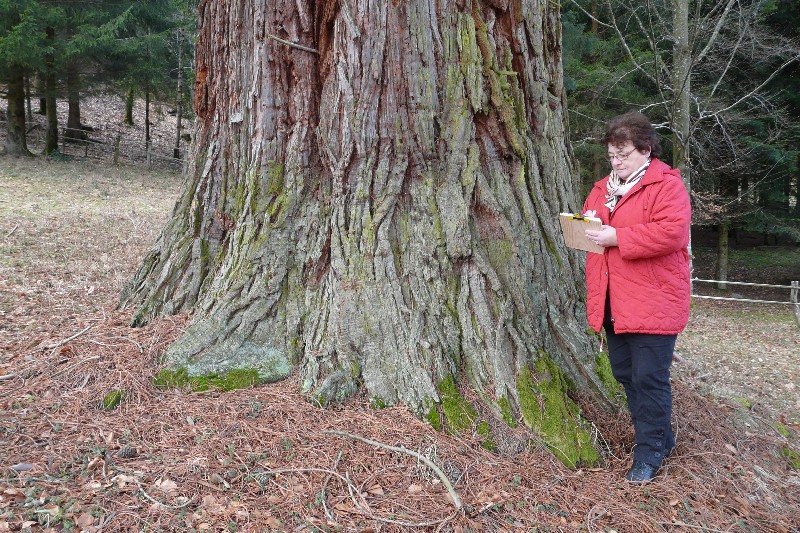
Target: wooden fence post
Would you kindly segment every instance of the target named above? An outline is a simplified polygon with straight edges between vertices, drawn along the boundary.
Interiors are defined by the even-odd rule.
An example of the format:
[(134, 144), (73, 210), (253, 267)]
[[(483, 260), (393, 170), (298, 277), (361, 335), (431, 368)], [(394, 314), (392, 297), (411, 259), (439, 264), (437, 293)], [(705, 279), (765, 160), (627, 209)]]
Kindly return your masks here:
[(800, 281), (791, 281), (791, 292), (790, 301), (795, 305), (793, 306), (795, 318), (800, 327), (800, 302), (798, 299), (798, 293), (800, 293)]
[(113, 159), (113, 164), (118, 166), (119, 162), (120, 148), (120, 143), (121, 137), (119, 133), (116, 136), (114, 144)]

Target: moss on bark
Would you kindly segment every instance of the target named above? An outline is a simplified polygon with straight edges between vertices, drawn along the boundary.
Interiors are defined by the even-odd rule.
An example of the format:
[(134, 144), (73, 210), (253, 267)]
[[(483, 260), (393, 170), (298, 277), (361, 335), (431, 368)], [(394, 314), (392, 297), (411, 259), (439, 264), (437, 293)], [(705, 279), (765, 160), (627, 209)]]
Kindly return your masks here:
[(478, 413), (470, 404), (459, 392), (452, 376), (449, 376), (440, 382), (438, 388), (441, 399), (441, 405), (444, 417), (448, 430), (452, 433), (464, 432), (471, 427), (478, 417)]
[(154, 379), (154, 385), (159, 388), (164, 389), (176, 388), (189, 390), (195, 392), (217, 389), (224, 391), (246, 388), (261, 383), (258, 370), (254, 369), (235, 369), (221, 375), (213, 373), (199, 376), (190, 376), (187, 368), (183, 367), (175, 370), (165, 369), (159, 372)]
[(624, 398), (625, 395), (623, 387), (614, 378), (607, 352), (600, 352), (595, 358), (595, 371), (604, 387), (609, 397), (613, 398), (617, 400)]
[(595, 464), (599, 457), (593, 445), (591, 435), (583, 426), (578, 406), (567, 396), (568, 386), (560, 369), (548, 356), (542, 356), (535, 364), (535, 373), (527, 368), (520, 369), (517, 387), (522, 415), (527, 426), (538, 434), (550, 450), (563, 462), (568, 466), (573, 467), (584, 464)]

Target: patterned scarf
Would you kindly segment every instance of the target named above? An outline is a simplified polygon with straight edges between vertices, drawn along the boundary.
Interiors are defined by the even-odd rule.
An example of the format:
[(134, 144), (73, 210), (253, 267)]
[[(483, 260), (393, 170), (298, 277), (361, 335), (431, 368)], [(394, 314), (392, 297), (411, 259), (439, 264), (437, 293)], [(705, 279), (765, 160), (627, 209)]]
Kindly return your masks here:
[(613, 169), (611, 173), (607, 185), (606, 201), (605, 205), (612, 211), (621, 197), (628, 193), (632, 189), (635, 184), (639, 182), (646, 172), (651, 162), (649, 157), (641, 167), (635, 171), (623, 182), (616, 174)]

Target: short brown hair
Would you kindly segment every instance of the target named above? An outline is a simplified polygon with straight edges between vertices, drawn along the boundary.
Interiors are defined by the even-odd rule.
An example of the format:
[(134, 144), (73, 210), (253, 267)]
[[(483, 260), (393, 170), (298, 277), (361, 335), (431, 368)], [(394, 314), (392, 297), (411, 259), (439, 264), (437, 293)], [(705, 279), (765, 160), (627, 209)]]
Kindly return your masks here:
[(636, 149), (641, 151), (650, 150), (652, 157), (661, 157), (661, 145), (657, 134), (649, 119), (643, 114), (637, 111), (630, 111), (609, 120), (604, 134), (601, 140), (602, 144), (622, 145), (629, 141), (633, 144)]

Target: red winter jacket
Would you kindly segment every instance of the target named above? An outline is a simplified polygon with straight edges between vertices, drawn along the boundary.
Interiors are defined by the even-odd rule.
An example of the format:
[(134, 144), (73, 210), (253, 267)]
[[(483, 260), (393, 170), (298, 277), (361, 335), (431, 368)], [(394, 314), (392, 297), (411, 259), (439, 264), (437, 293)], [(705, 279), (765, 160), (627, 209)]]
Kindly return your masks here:
[(583, 206), (584, 213), (588, 210), (594, 210), (603, 223), (616, 228), (618, 247), (607, 247), (604, 254), (588, 253), (586, 262), (587, 306), (589, 325), (596, 331), (600, 331), (603, 323), (607, 290), (610, 294), (611, 312), (616, 333), (679, 334), (688, 322), (691, 289), (687, 246), (689, 237), (691, 213), (690, 201), (679, 172), (654, 157), (642, 180), (618, 202), (612, 214), (605, 205), (607, 177), (597, 182)]

